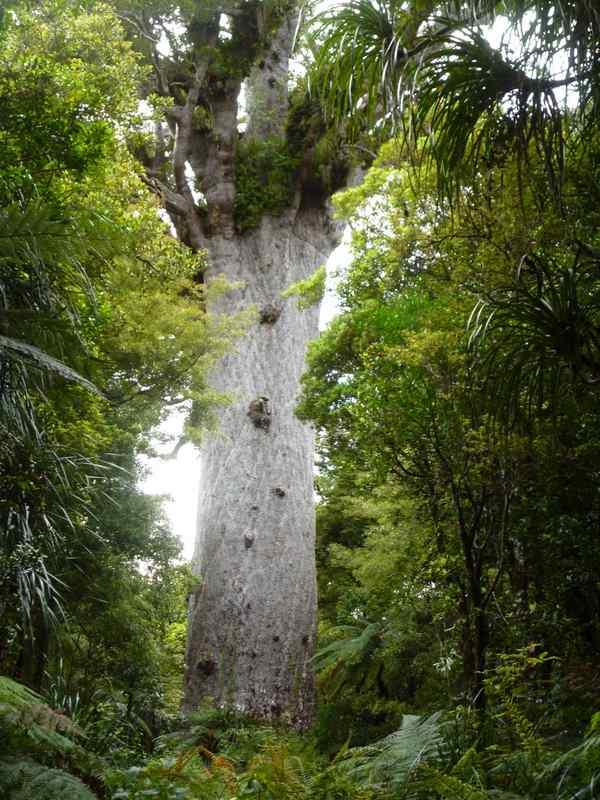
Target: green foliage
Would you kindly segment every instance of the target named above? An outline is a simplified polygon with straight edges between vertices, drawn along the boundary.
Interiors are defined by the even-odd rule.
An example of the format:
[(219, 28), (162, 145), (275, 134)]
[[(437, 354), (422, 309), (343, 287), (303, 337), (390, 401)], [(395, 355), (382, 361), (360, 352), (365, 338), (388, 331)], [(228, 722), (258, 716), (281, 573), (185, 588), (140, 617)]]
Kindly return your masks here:
[(55, 711), (42, 701), (41, 697), (26, 687), (4, 676), (0, 676), (0, 719), (2, 723), (2, 734), (0, 738), (0, 789), (8, 800), (34, 800), (41, 797), (50, 800), (92, 800), (95, 796), (80, 780), (62, 769), (52, 768), (31, 759), (31, 751), (37, 751), (41, 760), (47, 759), (48, 753), (59, 754), (63, 757), (76, 751), (78, 747), (71, 739), (82, 736), (83, 731), (67, 717)]
[(183, 699), (183, 684), (182, 679), (187, 637), (187, 626), (186, 621), (182, 620), (168, 624), (161, 649), (162, 664), (161, 673), (165, 682), (165, 707), (167, 712), (173, 715), (178, 713)]
[(500, 413), (509, 419), (514, 417), (525, 397), (529, 409), (541, 409), (548, 405), (557, 411), (560, 397), (569, 385), (593, 386), (600, 374), (600, 362), (597, 351), (598, 303), (597, 261), (577, 255), (572, 265), (556, 264), (544, 253), (538, 257), (534, 254), (525, 256), (510, 284), (497, 287), (489, 300), (480, 300), (474, 308), (470, 319), (471, 343), (481, 354), (481, 367), (492, 383), (495, 375), (503, 374), (507, 377), (496, 397)]
[[(350, 117), (354, 130), (378, 124), (387, 132), (401, 127), (408, 152), (419, 146), (418, 161), (435, 165), (439, 195), (459, 201), (460, 189), (491, 163), (501, 163), (508, 153), (515, 153), (526, 166), (532, 142), (543, 162), (548, 192), (560, 206), (565, 174), (565, 153), (597, 126), (597, 51), (598, 16), (592, 3), (578, 5), (560, 4), (560, 14), (548, 0), (525, 3), (510, 2), (500, 5), (494, 2), (446, 3), (431, 1), (409, 3), (383, 3), (358, 0), (316, 17), (317, 32), (323, 38), (314, 79), (332, 115), (339, 120)], [(482, 20), (491, 23), (501, 15), (514, 38), (522, 37), (523, 47), (512, 51), (505, 42), (493, 49), (481, 31)], [(558, 92), (577, 85), (575, 110), (564, 113)], [(557, 71), (556, 53), (560, 51), (565, 66)]]
[(491, 797), (496, 797), (500, 800), (517, 800), (522, 796), (503, 792), (502, 790), (498, 793), (491, 794), (480, 788), (471, 785), (453, 775), (444, 774), (434, 769), (429, 769), (425, 771), (426, 778), (421, 783), (421, 788), (427, 790), (435, 792), (437, 796), (446, 800), (487, 800)]
[[(70, 751), (74, 747), (71, 738), (82, 734), (82, 730), (67, 717), (55, 711), (43, 702), (40, 696), (26, 687), (5, 676), (0, 676), (0, 716), (3, 722), (4, 730), (14, 737), (18, 735), (25, 735), (38, 744), (63, 752)], [(3, 741), (3, 749), (7, 746)]]
[[(599, 220), (579, 189), (588, 183), (576, 158), (569, 165), (569, 208), (558, 214), (544, 186), (545, 162), (531, 155), (526, 175), (516, 158), (492, 165), (456, 208), (437, 202), (435, 173), (411, 166), (392, 140), (362, 184), (340, 195), (337, 208), (352, 222), (355, 259), (340, 287), (343, 312), (311, 349), (299, 413), (320, 427), (321, 474), (318, 543), (322, 605), (321, 642), (336, 655), (335, 628), (365, 620), (379, 622), (378, 647), (359, 653), (352, 672), (330, 664), (319, 676), (323, 708), (319, 733), (323, 748), (375, 734), (403, 713), (418, 713), (469, 698), (474, 705), (471, 740), (456, 750), (476, 752), (435, 786), (441, 796), (493, 792), (525, 796), (532, 786), (541, 798), (549, 785), (540, 777), (551, 756), (547, 737), (565, 728), (578, 733), (577, 720), (597, 690), (584, 689), (574, 701), (572, 674), (596, 654), (595, 616), (589, 605), (597, 595), (587, 579), (589, 561), (600, 554), (591, 543), (579, 551), (572, 534), (597, 514), (588, 455), (599, 450), (587, 416), (595, 406), (595, 244)], [(540, 651), (561, 652), (561, 661), (521, 667), (514, 687), (498, 682), (497, 664), (532, 641), (540, 641)], [(414, 797), (428, 796), (424, 772), (415, 781)], [(459, 756), (450, 760), (450, 771), (462, 761)], [(573, 700), (580, 712), (566, 712)]]
[[(332, 123), (327, 118), (323, 101), (306, 80), (300, 80), (292, 92), (290, 98), (290, 106), (286, 123), (286, 139), (291, 153), (302, 160), (312, 192), (325, 198), (344, 185), (350, 165), (355, 162), (349, 152), (343, 125)], [(361, 164), (369, 150), (365, 149), (359, 156), (358, 160)]]
[(393, 797), (420, 800), (424, 798), (463, 798), (467, 800), (516, 800), (527, 797), (531, 800), (567, 799), (579, 789), (584, 793), (593, 784), (598, 762), (595, 720), (582, 743), (557, 759), (549, 748), (540, 752), (541, 760), (535, 765), (529, 761), (525, 778), (513, 769), (521, 754), (518, 745), (507, 750), (501, 737), (483, 748), (472, 737), (457, 736), (458, 711), (454, 719), (438, 712), (429, 716), (404, 715), (400, 728), (392, 734), (365, 747), (343, 750), (331, 764), (325, 764), (316, 756), (308, 739), (264, 727), (238, 716), (212, 709), (206, 709), (189, 722), (188, 731), (172, 734), (161, 741), (162, 755), (151, 758), (145, 765), (109, 772), (106, 777), (108, 789), (112, 798), (140, 798), (150, 796), (166, 798), (212, 798), (226, 800), (242, 797), (262, 798), (266, 800), (351, 800), (383, 800)]
[[(48, 1), (41, 4), (14, 3), (0, 30), (0, 475), (0, 665), (44, 694), (0, 678), (0, 790), (11, 798), (92, 796), (64, 767), (92, 782), (101, 772), (107, 796), (285, 800), (551, 798), (594, 797), (600, 774), (598, 714), (583, 735), (582, 722), (598, 704), (597, 658), (600, 650), (598, 439), (598, 278), (597, 14), (592, 4), (504, 3), (512, 25), (524, 25), (527, 48), (520, 57), (488, 46), (471, 14), (424, 25), (440, 4), (354, 2), (321, 18), (325, 45), (309, 95), (301, 84), (292, 100), (285, 141), (240, 142), (236, 158), (236, 224), (241, 234), (257, 227), (264, 214), (283, 214), (301, 176), (320, 199), (346, 174), (348, 139), (362, 147), (403, 123), (405, 136), (386, 144), (363, 183), (338, 197), (338, 212), (353, 223), (355, 261), (341, 285), (343, 312), (312, 350), (300, 413), (319, 427), (321, 459), (318, 547), (321, 604), (320, 649), (315, 659), (322, 707), (315, 741), (210, 708), (177, 725), (185, 633), (185, 598), (192, 583), (156, 502), (138, 492), (135, 459), (169, 406), (192, 405), (186, 433), (198, 435), (217, 400), (206, 388), (207, 374), (248, 320), (213, 320), (204, 310), (225, 286), (199, 283), (205, 256), (185, 254), (163, 225), (122, 142), (156, 162), (156, 176), (164, 178), (160, 147), (151, 146), (137, 114), (139, 82), (149, 81), (118, 20), (148, 22), (130, 40), (147, 61), (152, 38), (162, 30), (173, 52), (162, 94), (151, 98), (154, 123), (184, 100), (189, 72), (210, 55), (208, 86), (213, 101), (244, 73), (287, 8), (278, 2), (262, 8), (262, 39), (253, 2), (231, 17), (234, 32), (209, 51), (203, 37), (222, 12), (218, 3), (118, 2), (119, 18), (106, 5)], [(563, 113), (555, 102), (558, 78), (550, 74), (550, 53), (566, 52), (578, 94), (576, 110)], [(194, 134), (214, 138), (213, 104), (201, 100), (193, 115)], [(323, 269), (286, 292), (308, 303), (322, 291)], [(496, 4), (479, 3), (470, 12), (495, 14)]]
[(62, 770), (49, 768), (35, 762), (24, 760), (1, 760), (0, 765), (0, 788), (5, 792), (7, 800), (93, 800), (97, 797), (77, 778)]
[(106, 777), (112, 798), (138, 798), (153, 796), (171, 799), (180, 798), (213, 798), (220, 800), (232, 800), (243, 797), (270, 800), (372, 800), (385, 797), (379, 790), (359, 786), (354, 780), (337, 768), (325, 766), (315, 754), (308, 738), (262, 726), (240, 715), (209, 708), (190, 716), (185, 730), (161, 737), (160, 746), (163, 756), (150, 760), (144, 768), (136, 767), (111, 773)]
[[(114, 765), (140, 758), (165, 722), (165, 714), (178, 711), (183, 667), (182, 636), (188, 571), (174, 564), (180, 549), (166, 527), (158, 501), (140, 493), (135, 452), (148, 447), (146, 438), (171, 407), (194, 401), (194, 432), (206, 425), (214, 399), (205, 388), (207, 374), (233, 329), (223, 320), (210, 321), (205, 311), (208, 294), (197, 282), (204, 257), (187, 255), (156, 216), (158, 209), (121, 144), (138, 103), (137, 84), (144, 77), (113, 13), (99, 4), (88, 13), (80, 4), (47, 2), (29, 13), (21, 3), (0, 37), (0, 94), (6, 95), (0, 119), (0, 234), (1, 293), (0, 310), (0, 517), (0, 668), (46, 694), (53, 706), (7, 678), (0, 681), (2, 796), (14, 798), (94, 796), (67, 768), (97, 786), (103, 766), (98, 754)], [(85, 750), (70, 739), (85, 729)], [(65, 713), (77, 715), (76, 726)], [(217, 283), (214, 293), (227, 290)]]
[(252, 140), (247, 142), (241, 141), (237, 148), (235, 166), (235, 181), (234, 220), (239, 231), (243, 233), (257, 227), (264, 213), (276, 215), (282, 213), (289, 203), (295, 187), (296, 172), (300, 162), (298, 157), (291, 154), (285, 141), (277, 138), (263, 141)]
[[(464, 723), (472, 714), (472, 710), (458, 708), (452, 715), (435, 714), (428, 718), (406, 717), (402, 728), (395, 733), (366, 747), (352, 749), (342, 755), (333, 768), (351, 775), (362, 786), (393, 786), (394, 797), (418, 800), (425, 798), (442, 798), (466, 800), (518, 800), (525, 797), (531, 800), (567, 799), (577, 796), (593, 796), (598, 767), (597, 737), (594, 718), (581, 743), (557, 756), (554, 743), (538, 740), (535, 758), (526, 743), (510, 741), (502, 727), (490, 731), (491, 739), (485, 747), (473, 729), (465, 735), (467, 727)], [(464, 730), (457, 736), (461, 714)]]
[(186, 752), (194, 749), (202, 753), (220, 754), (242, 767), (247, 766), (258, 749), (272, 742), (275, 734), (272, 728), (264, 726), (242, 714), (230, 709), (222, 709), (206, 704), (197, 711), (186, 716), (184, 724), (174, 731), (161, 736), (157, 743), (157, 749), (168, 753), (172, 750)]
[(354, 0), (332, 11), (325, 11), (316, 17), (316, 34), (322, 41), (313, 70), (312, 82), (325, 101), (327, 110), (335, 119), (342, 120), (349, 118), (354, 132), (381, 120), (399, 102), (398, 83), (406, 55), (406, 48), (412, 44), (406, 36), (410, 14), (400, 2), (383, 3)]
[(440, 714), (436, 713), (424, 719), (414, 715), (405, 715), (398, 730), (372, 745), (348, 751), (340, 763), (340, 768), (347, 771), (357, 779), (359, 783), (377, 787), (384, 786), (395, 788), (410, 781), (422, 764), (438, 760), (442, 737), (439, 724)]
[(77, 612), (68, 622), (56, 630), (56, 642), (52, 652), (52, 669), (55, 675), (59, 666), (63, 676), (59, 697), (62, 707), (72, 707), (76, 697), (77, 719), (87, 732), (87, 748), (106, 757), (111, 763), (122, 764), (138, 758), (173, 716), (178, 714), (181, 700), (185, 633), (185, 599), (190, 587), (189, 568), (173, 564), (171, 559), (178, 551), (177, 545), (161, 533), (153, 543), (146, 541), (137, 533), (137, 538), (128, 544), (147, 564), (143, 575), (114, 548), (112, 554), (103, 549), (95, 555), (96, 573), (86, 592), (85, 575), (79, 578), (69, 574), (69, 604), (79, 597)]
[(600, 738), (598, 734), (600, 718), (596, 712), (592, 717), (582, 742), (562, 753), (549, 763), (545, 768), (542, 774), (542, 780), (557, 784), (557, 791), (561, 797), (593, 797), (595, 792), (600, 773)]
[(303, 310), (321, 302), (325, 291), (326, 277), (326, 266), (322, 265), (306, 279), (293, 284), (282, 293), (282, 297), (286, 298), (294, 296), (298, 296), (298, 308)]
[[(505, 160), (472, 184), (458, 209), (437, 202), (432, 172), (413, 170), (390, 141), (363, 184), (341, 195), (337, 206), (352, 222), (355, 260), (341, 286), (343, 312), (312, 348), (299, 412), (321, 426), (321, 461), (318, 551), (322, 605), (321, 740), (324, 750), (334, 738), (337, 747), (392, 721), (393, 713), (422, 713), (431, 702), (456, 708), (439, 723), (437, 743), (429, 758), (412, 771), (391, 762), (385, 780), (394, 782), (398, 798), (536, 798), (594, 796), (598, 765), (594, 729), (581, 738), (581, 722), (598, 700), (584, 675), (598, 645), (590, 604), (597, 591), (586, 581), (590, 562), (600, 555), (591, 543), (579, 550), (571, 536), (596, 515), (590, 454), (598, 452), (598, 440), (588, 423), (595, 414), (596, 262), (597, 214), (579, 191), (595, 192), (575, 158), (568, 166), (570, 206), (558, 214), (543, 184), (546, 162), (532, 155), (525, 175), (518, 160)], [(357, 621), (377, 620), (377, 646), (370, 649), (348, 629), (348, 640), (333, 638)], [(367, 745), (361, 780), (370, 786), (378, 778), (369, 772), (385, 740)], [(413, 685), (411, 693), (401, 691), (407, 673)], [(485, 522), (470, 545), (471, 532), (486, 518)], [(363, 750), (352, 749), (348, 761)]]
[(47, 186), (61, 170), (82, 174), (105, 158), (111, 143), (113, 126), (124, 123), (135, 107), (136, 87), (144, 75), (130, 46), (126, 41), (119, 22), (107, 6), (100, 4), (89, 14), (61, 2), (45, 2), (33, 13), (21, 5), (11, 14), (3, 32), (0, 56), (0, 94), (2, 98), (0, 120), (1, 159), (0, 170), (3, 191), (11, 192), (18, 188), (29, 192), (35, 184)]
[(90, 391), (99, 393), (98, 389), (89, 381), (62, 362), (56, 359), (34, 346), (10, 337), (1, 336), (0, 341), (0, 348), (3, 352), (4, 358), (8, 360), (14, 359), (22, 363), (31, 363), (35, 368), (52, 372), (67, 380), (75, 382), (83, 386)]
[(327, 631), (327, 639), (334, 639), (318, 650), (313, 660), (315, 667), (321, 673), (321, 681), (326, 693), (330, 698), (334, 698), (344, 685), (349, 682), (360, 685), (366, 691), (377, 678), (382, 666), (371, 656), (380, 644), (381, 626), (377, 623), (369, 623), (365, 622), (362, 626), (352, 626), (348, 625), (331, 628)]

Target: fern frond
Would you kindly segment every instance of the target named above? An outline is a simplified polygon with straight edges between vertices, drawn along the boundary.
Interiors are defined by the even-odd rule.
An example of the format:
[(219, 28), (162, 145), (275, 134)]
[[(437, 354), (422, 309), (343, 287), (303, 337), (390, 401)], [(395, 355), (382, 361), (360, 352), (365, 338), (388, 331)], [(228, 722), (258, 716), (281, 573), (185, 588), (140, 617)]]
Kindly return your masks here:
[(491, 796), (485, 789), (473, 786), (461, 780), (455, 776), (445, 774), (433, 768), (426, 767), (427, 778), (423, 783), (431, 790), (436, 792), (443, 800), (491, 800)]
[(30, 760), (4, 759), (0, 761), (0, 789), (5, 800), (96, 800), (96, 796), (78, 779), (63, 770), (49, 768)]
[(74, 722), (64, 715), (55, 711), (42, 701), (41, 697), (25, 686), (5, 676), (0, 676), (0, 721), (5, 725), (24, 733), (35, 742), (61, 752), (72, 750), (75, 746), (69, 737), (82, 736), (83, 732)]
[(4, 706), (19, 709), (38, 703), (40, 699), (38, 695), (27, 687), (5, 676), (0, 676), (0, 714)]
[(442, 743), (442, 737), (439, 721), (441, 714), (437, 712), (427, 717), (404, 715), (401, 728), (373, 745), (350, 749), (339, 766), (360, 783), (373, 787), (388, 786), (395, 788), (407, 782), (419, 766), (426, 762), (435, 760), (439, 753), (439, 748)]
[(333, 628), (330, 633), (338, 637), (328, 645), (318, 650), (312, 660), (317, 671), (323, 670), (333, 666), (340, 662), (353, 663), (363, 658), (374, 646), (380, 635), (381, 627), (378, 623), (368, 623), (363, 627), (346, 625)]
[(600, 781), (600, 712), (593, 715), (583, 742), (556, 757), (542, 772), (541, 779), (556, 781), (558, 798), (596, 798)]

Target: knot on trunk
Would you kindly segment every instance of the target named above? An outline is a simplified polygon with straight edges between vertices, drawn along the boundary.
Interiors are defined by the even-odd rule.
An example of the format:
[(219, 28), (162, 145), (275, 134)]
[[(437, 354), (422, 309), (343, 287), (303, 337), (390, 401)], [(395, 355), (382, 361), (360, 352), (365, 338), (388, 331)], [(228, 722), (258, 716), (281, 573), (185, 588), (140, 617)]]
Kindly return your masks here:
[(259, 314), (260, 324), (266, 324), (271, 325), (275, 323), (279, 318), (281, 314), (281, 307), (274, 304), (269, 304), (261, 308)]
[(197, 671), (207, 677), (211, 675), (215, 672), (216, 666), (215, 661), (210, 658), (205, 658), (199, 660), (196, 665)]
[(260, 397), (250, 402), (247, 414), (255, 427), (263, 430), (268, 431), (271, 423), (271, 412), (269, 398), (265, 397)]

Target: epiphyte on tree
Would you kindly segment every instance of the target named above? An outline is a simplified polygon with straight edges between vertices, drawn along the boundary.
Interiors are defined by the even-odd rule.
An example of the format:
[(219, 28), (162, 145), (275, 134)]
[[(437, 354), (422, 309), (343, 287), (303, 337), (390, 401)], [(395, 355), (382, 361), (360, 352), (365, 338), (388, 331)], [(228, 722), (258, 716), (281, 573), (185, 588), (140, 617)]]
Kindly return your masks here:
[(250, 402), (247, 415), (251, 420), (255, 427), (263, 430), (268, 431), (271, 423), (271, 411), (269, 397), (262, 396)]

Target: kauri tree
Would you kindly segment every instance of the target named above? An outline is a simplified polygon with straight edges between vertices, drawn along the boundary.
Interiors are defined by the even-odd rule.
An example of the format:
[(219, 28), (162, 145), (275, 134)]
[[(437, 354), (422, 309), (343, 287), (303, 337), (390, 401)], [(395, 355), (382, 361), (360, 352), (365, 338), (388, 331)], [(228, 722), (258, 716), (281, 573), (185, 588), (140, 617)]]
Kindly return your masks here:
[(282, 297), (287, 288), (307, 279), (326, 259), (335, 243), (325, 204), (344, 168), (339, 158), (322, 159), (324, 126), (316, 103), (300, 88), (289, 94), (289, 64), (299, 13), (290, 1), (180, 2), (124, 3), (120, 11), (151, 69), (145, 94), (154, 111), (154, 132), (142, 127), (132, 144), (146, 169), (147, 182), (162, 199), (179, 239), (196, 252), (208, 252), (209, 268), (197, 280), (209, 283), (221, 274), (237, 287), (211, 307), (215, 315), (253, 307), (256, 319), (234, 353), (226, 356), (214, 374), (213, 389), (230, 400), (219, 417), (218, 432), (203, 443), (195, 569), (201, 580), (190, 601), (189, 637), (184, 708), (192, 711), (206, 697), (266, 719), (280, 718), (302, 728), (312, 718), (313, 688), (310, 664), (315, 633), (316, 590), (314, 556), (313, 437), (309, 427), (295, 419), (294, 406), (307, 343), (317, 333), (317, 308), (299, 309), (296, 300)]

